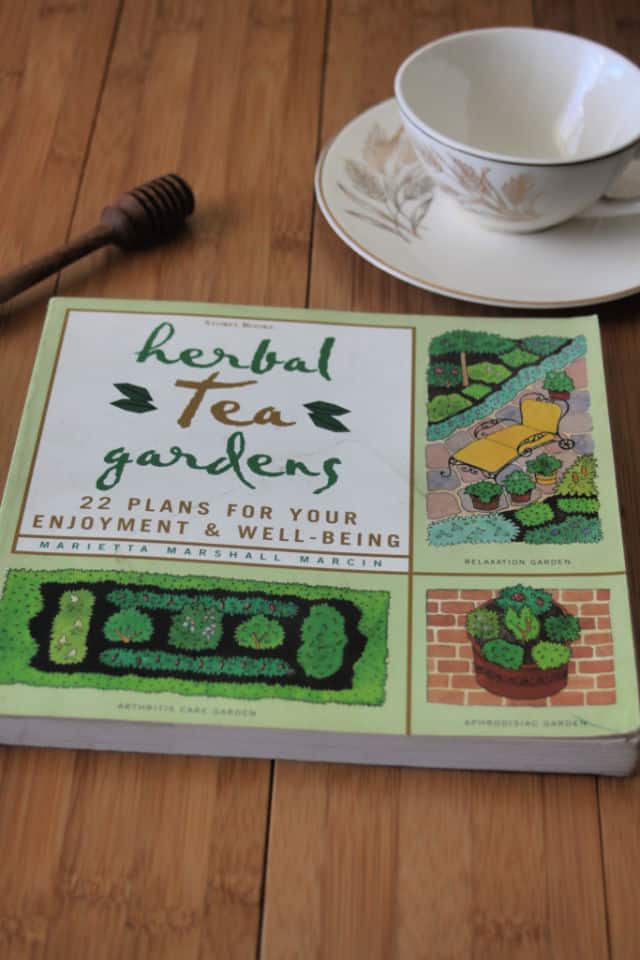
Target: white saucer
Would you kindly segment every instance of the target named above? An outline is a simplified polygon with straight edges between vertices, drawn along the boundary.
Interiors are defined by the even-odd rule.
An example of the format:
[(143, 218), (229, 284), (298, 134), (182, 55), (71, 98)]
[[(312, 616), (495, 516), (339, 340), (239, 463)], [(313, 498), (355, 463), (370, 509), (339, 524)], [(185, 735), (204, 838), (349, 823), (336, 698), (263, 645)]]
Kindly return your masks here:
[(315, 184), (319, 205), (331, 227), (354, 251), (384, 271), (417, 286), (458, 299), (495, 305), (529, 309), (573, 307), (616, 299), (640, 291), (640, 215), (580, 218), (540, 233), (511, 236), (486, 230), (469, 221), (450, 199), (434, 188), (418, 162), (403, 132), (395, 102), (391, 99), (380, 103), (352, 120), (325, 148), (317, 164)]

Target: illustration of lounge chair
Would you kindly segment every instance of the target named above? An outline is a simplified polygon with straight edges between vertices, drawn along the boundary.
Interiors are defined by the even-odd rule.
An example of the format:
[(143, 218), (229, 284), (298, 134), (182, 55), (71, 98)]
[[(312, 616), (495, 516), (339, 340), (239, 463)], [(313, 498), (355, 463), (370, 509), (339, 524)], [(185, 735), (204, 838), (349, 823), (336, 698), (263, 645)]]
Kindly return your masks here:
[(449, 470), (441, 472), (443, 476), (451, 476), (453, 466), (462, 466), (474, 473), (479, 473), (494, 480), (501, 471), (522, 456), (527, 456), (535, 449), (557, 441), (561, 449), (568, 450), (574, 448), (574, 441), (558, 432), (559, 423), (570, 407), (565, 400), (551, 401), (542, 394), (526, 394), (520, 401), (520, 422), (510, 418), (497, 418), (486, 420), (477, 425), (474, 431), (475, 439), (449, 458)]

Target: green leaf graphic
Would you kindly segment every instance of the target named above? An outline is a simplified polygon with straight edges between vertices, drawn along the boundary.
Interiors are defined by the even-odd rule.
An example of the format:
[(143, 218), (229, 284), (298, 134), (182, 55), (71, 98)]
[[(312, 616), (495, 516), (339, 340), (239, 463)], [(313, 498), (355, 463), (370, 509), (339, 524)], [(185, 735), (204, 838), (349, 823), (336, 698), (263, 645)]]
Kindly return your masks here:
[(152, 397), (148, 390), (144, 387), (127, 383), (118, 383), (114, 385), (118, 391), (128, 398), (132, 400), (140, 402), (143, 401), (152, 402)]
[(341, 406), (325, 401), (316, 401), (304, 405), (306, 409), (307, 409), (313, 413), (324, 413), (332, 415), (339, 415), (349, 413), (349, 410)]
[(145, 413), (157, 409), (153, 404), (142, 402), (137, 402), (132, 400), (123, 399), (111, 402), (110, 404), (114, 406), (129, 412), (138, 413)]
[(138, 413), (144, 413), (157, 409), (152, 402), (152, 397), (148, 390), (144, 387), (128, 383), (117, 383), (113, 385), (118, 391), (124, 395), (125, 399), (121, 399), (111, 402), (111, 405), (129, 412)]
[(540, 622), (528, 606), (524, 606), (519, 612), (514, 609), (508, 609), (505, 615), (505, 625), (515, 636), (518, 642), (524, 644), (533, 639), (537, 638), (540, 632)]
[(310, 418), (313, 424), (319, 428), (328, 430), (332, 432), (349, 432), (349, 428), (336, 418), (337, 416), (349, 413), (349, 409), (324, 401), (316, 401), (303, 405), (309, 412)]

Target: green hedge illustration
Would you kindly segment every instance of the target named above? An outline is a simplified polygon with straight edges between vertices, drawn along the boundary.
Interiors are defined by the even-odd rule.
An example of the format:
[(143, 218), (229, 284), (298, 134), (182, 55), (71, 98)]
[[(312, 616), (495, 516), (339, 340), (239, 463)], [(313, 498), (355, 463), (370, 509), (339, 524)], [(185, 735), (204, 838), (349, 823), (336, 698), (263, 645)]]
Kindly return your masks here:
[(482, 648), (482, 655), (489, 661), (508, 669), (517, 670), (521, 667), (524, 657), (524, 648), (502, 639), (496, 639), (486, 642)]
[(338, 671), (342, 665), (343, 653), (347, 640), (343, 615), (327, 604), (321, 604), (311, 609), (302, 626), (302, 643), (297, 653), (298, 662), (308, 677), (320, 679), (330, 677)]
[(495, 610), (489, 610), (481, 607), (469, 612), (466, 621), (467, 631), (472, 637), (481, 641), (486, 641), (498, 639), (500, 634), (500, 622), (498, 614)]
[(531, 655), (536, 665), (543, 670), (557, 668), (565, 665), (571, 659), (571, 648), (562, 644), (543, 641), (541, 642), (532, 647)]
[(60, 664), (75, 664), (83, 661), (87, 651), (87, 639), (95, 597), (89, 590), (66, 590), (62, 595), (59, 602), (59, 610), (52, 623), (49, 647), (49, 657), (51, 661)]
[(576, 513), (585, 514), (597, 514), (600, 506), (599, 501), (597, 497), (559, 497), (557, 501), (558, 507), (566, 513), (572, 514)]
[(436, 336), (430, 341), (429, 352), (432, 357), (444, 356), (455, 353), (472, 353), (478, 355), (490, 354), (501, 355), (517, 346), (516, 341), (498, 334), (475, 330), (452, 330)]
[(523, 338), (520, 342), (524, 347), (530, 350), (539, 356), (545, 357), (557, 350), (567, 343), (567, 339), (555, 336), (534, 335), (532, 336)]
[[(9, 570), (0, 604), (0, 684), (24, 683), (33, 686), (63, 688), (94, 688), (148, 692), (168, 692), (185, 696), (228, 697), (235, 699), (282, 699), (307, 702), (379, 705), (384, 703), (387, 671), (390, 594), (383, 590), (363, 590), (344, 587), (222, 577), (108, 570), (67, 570), (58, 571), (36, 570)], [(134, 670), (117, 676), (75, 668), (73, 672), (47, 672), (31, 665), (40, 645), (31, 633), (30, 624), (44, 608), (42, 588), (45, 584), (66, 585), (77, 594), (79, 584), (89, 592), (91, 583), (100, 584), (106, 580), (138, 595), (148, 589), (174, 592), (187, 591), (205, 598), (215, 591), (229, 593), (238, 600), (254, 603), (258, 591), (268, 606), (272, 601), (275, 609), (290, 604), (298, 609), (295, 600), (318, 604), (343, 600), (352, 604), (358, 614), (357, 627), (365, 642), (364, 649), (354, 664), (351, 688), (341, 690), (310, 689), (301, 684), (262, 683), (260, 677), (247, 677), (246, 683), (233, 682), (220, 675), (200, 680), (178, 676), (138, 676)], [(157, 652), (114, 644), (113, 650), (130, 665), (133, 657)]]
[(548, 612), (552, 605), (552, 596), (547, 590), (534, 588), (520, 583), (513, 586), (503, 589), (495, 602), (505, 611), (512, 610), (520, 612), (527, 608), (539, 615)]
[[(298, 613), (298, 606), (294, 602), (258, 597), (237, 596), (217, 597), (205, 594), (197, 598), (200, 605), (231, 615), (251, 615), (260, 613), (281, 618), (292, 617)], [(107, 598), (109, 602), (122, 608), (131, 607), (154, 610), (180, 611), (193, 602), (193, 598), (187, 595), (181, 595), (175, 592), (157, 593), (150, 590), (146, 593), (140, 590), (119, 589), (110, 592)]]
[(512, 371), (502, 364), (498, 364), (487, 361), (470, 365), (468, 369), (469, 377), (473, 380), (488, 384), (499, 384), (511, 376)]
[(565, 495), (587, 497), (593, 497), (599, 495), (596, 483), (597, 462), (595, 457), (591, 454), (585, 454), (577, 457), (571, 466), (562, 474), (556, 490), (557, 495)]
[(457, 387), (461, 385), (462, 381), (462, 374), (461, 365), (444, 361), (434, 363), (429, 366), (427, 372), (427, 381), (430, 386), (435, 387)]
[(105, 637), (112, 643), (136, 644), (149, 642), (153, 632), (153, 624), (151, 618), (146, 614), (133, 608), (117, 611), (109, 617), (105, 623), (103, 630)]
[(193, 601), (184, 605), (181, 611), (175, 614), (172, 620), (168, 635), (169, 644), (177, 648), (214, 650), (219, 644), (222, 634), (222, 614), (210, 605), (199, 601)]
[(462, 410), (471, 407), (471, 401), (457, 393), (439, 395), (428, 402), (428, 417), (431, 422), (436, 422), (450, 417)]
[(551, 506), (544, 502), (536, 502), (517, 510), (514, 515), (515, 519), (525, 527), (532, 527), (539, 526), (553, 519), (554, 514)]
[(602, 527), (599, 518), (582, 516), (577, 514), (557, 523), (544, 527), (527, 530), (524, 536), (524, 542), (539, 544), (559, 544), (592, 543), (598, 542), (603, 539)]
[[(567, 344), (558, 352), (546, 357), (536, 364), (521, 368), (516, 374), (512, 376), (497, 390), (493, 392), (478, 404), (473, 405), (470, 409), (451, 414), (446, 420), (442, 419), (436, 423), (431, 417), (427, 430), (428, 441), (444, 439), (456, 430), (467, 427), (476, 421), (489, 416), (496, 410), (504, 406), (515, 398), (520, 391), (540, 379), (550, 370), (563, 369), (579, 357), (586, 353), (586, 339), (582, 334), (567, 343), (565, 338), (558, 338), (559, 342)], [(520, 342), (525, 347), (537, 353), (542, 351), (535, 350), (531, 344), (534, 338), (526, 338)], [(556, 338), (538, 338), (542, 341), (551, 341)]]
[(578, 639), (580, 632), (580, 626), (578, 618), (570, 614), (565, 614), (561, 616), (550, 616), (545, 622), (545, 632), (548, 639), (552, 642), (558, 644), (563, 644), (572, 642)]
[(483, 516), (455, 516), (432, 522), (428, 528), (428, 543), (434, 546), (447, 546), (468, 543), (509, 543), (516, 539), (518, 532), (518, 527), (512, 520), (499, 514)]
[(532, 364), (538, 360), (538, 355), (517, 347), (506, 353), (502, 354), (501, 358), (502, 362), (513, 368), (518, 368), (523, 366), (526, 364)]
[(100, 654), (99, 661), (112, 668), (142, 669), (159, 672), (186, 672), (212, 676), (218, 676), (250, 678), (285, 677), (291, 673), (291, 667), (283, 660), (279, 659), (205, 656), (199, 657), (146, 650), (107, 650)]
[(258, 650), (276, 648), (282, 645), (285, 637), (285, 631), (281, 624), (276, 620), (258, 614), (240, 623), (234, 632), (235, 640), (239, 645)]
[(480, 383), (473, 383), (463, 389), (463, 394), (475, 400), (480, 400), (488, 394), (491, 393), (491, 387)]
[(504, 615), (504, 625), (514, 637), (516, 641), (524, 646), (539, 636), (540, 630), (540, 621), (529, 607), (526, 606), (519, 610), (511, 608), (507, 609)]

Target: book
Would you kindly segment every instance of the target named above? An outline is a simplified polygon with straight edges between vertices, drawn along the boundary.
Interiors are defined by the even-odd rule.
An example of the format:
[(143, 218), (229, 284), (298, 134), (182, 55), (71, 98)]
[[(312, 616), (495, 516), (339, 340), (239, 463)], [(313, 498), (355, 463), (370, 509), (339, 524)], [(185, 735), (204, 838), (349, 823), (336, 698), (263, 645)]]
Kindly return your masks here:
[(634, 645), (597, 317), (538, 319), (401, 316), (207, 304), (55, 298), (50, 302), (3, 501), (0, 525), (0, 742), (32, 745), (463, 768), (628, 774), (636, 767), (640, 722)]

